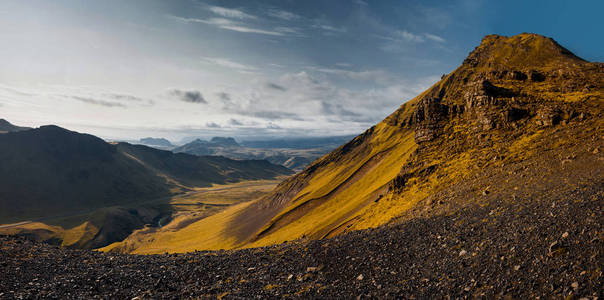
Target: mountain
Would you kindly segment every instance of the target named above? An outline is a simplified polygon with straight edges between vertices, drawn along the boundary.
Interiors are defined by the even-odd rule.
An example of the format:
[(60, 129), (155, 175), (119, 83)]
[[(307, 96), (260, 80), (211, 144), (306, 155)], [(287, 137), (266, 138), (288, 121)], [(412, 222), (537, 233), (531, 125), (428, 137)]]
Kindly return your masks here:
[(154, 149), (146, 146), (123, 143), (110, 144), (92, 135), (78, 133), (55, 126), (43, 126), (36, 129), (8, 133), (0, 135), (0, 217), (0, 223), (6, 223), (73, 214), (111, 206), (138, 203), (172, 195), (192, 188), (249, 180), (274, 178), (292, 172), (281, 166), (273, 165), (263, 160), (249, 161), (237, 161), (222, 157), (209, 157), (180, 154)]
[[(236, 142), (233, 138), (215, 137), (208, 141), (198, 139), (179, 147), (171, 150), (176, 153), (186, 153), (196, 155), (217, 155), (239, 160), (254, 159), (266, 160), (271, 163), (284, 166), (295, 171), (300, 171), (313, 161), (337, 147), (337, 145), (333, 145), (333, 141), (339, 141), (342, 137), (334, 138), (317, 138), (295, 139), (287, 139), (267, 141), (249, 141), (242, 143), (245, 145), (252, 145), (247, 147), (242, 146)], [(266, 148), (251, 147), (253, 146), (266, 146)]]
[(140, 143), (146, 145), (154, 146), (167, 147), (171, 147), (175, 146), (168, 140), (163, 138), (158, 138), (146, 137), (148, 138), (143, 138), (139, 140)]
[[(186, 153), (196, 155), (215, 155), (222, 149), (226, 147), (232, 147), (229, 145), (224, 145), (220, 143), (216, 143), (212, 142), (216, 138), (215, 136), (212, 141), (208, 141), (200, 139), (196, 139), (184, 145), (174, 148), (172, 151), (176, 153)], [(238, 143), (235, 147), (239, 147)], [(217, 139), (220, 141), (220, 138)]]
[(248, 140), (241, 142), (242, 146), (251, 148), (280, 149), (278, 148), (295, 149), (327, 148), (334, 149), (355, 137), (351, 135), (349, 136), (340, 136), (318, 137), (289, 138), (262, 140)]
[(213, 137), (210, 141), (212, 144), (225, 147), (240, 147), (240, 145), (236, 142), (234, 138), (230, 137)]
[(32, 129), (29, 127), (22, 127), (16, 126), (4, 119), (0, 119), (0, 133), (14, 132), (27, 130)]
[[(534, 207), (555, 207), (559, 195), (574, 195), (577, 205), (601, 200), (604, 183), (604, 135), (604, 64), (588, 62), (576, 56), (550, 38), (534, 34), (522, 34), (510, 37), (489, 35), (469, 55), (458, 68), (412, 100), (408, 101), (381, 122), (330, 153), (315, 161), (303, 171), (281, 183), (272, 193), (256, 201), (199, 221), (177, 232), (159, 232), (144, 242), (131, 244), (127, 251), (137, 253), (184, 252), (199, 249), (222, 249), (270, 245), (303, 238), (318, 239), (336, 236), (349, 231), (437, 216), (464, 215), (464, 211), (486, 207), (492, 209), (490, 215), (531, 214)], [(529, 222), (514, 230), (530, 232)], [(456, 217), (456, 224), (465, 224), (470, 218)], [(174, 238), (183, 242), (179, 245), (167, 243)], [(119, 252), (121, 246), (117, 244), (110, 248)]]

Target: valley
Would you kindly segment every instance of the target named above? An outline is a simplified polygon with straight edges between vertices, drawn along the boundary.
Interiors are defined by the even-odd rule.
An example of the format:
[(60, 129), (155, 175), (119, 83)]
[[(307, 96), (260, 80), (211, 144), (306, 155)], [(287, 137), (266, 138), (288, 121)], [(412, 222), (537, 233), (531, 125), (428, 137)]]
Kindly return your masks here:
[[(267, 188), (264, 180), (277, 180), (292, 173), (289, 169), (260, 160), (231, 160), (223, 157), (199, 156), (180, 154), (127, 143), (108, 143), (94, 136), (71, 131), (55, 126), (44, 126), (34, 129), (18, 130), (0, 135), (0, 162), (0, 225), (31, 221), (27, 224), (1, 228), (0, 233), (29, 236), (33, 239), (75, 248), (95, 249), (122, 240), (135, 230), (160, 221), (167, 221), (175, 211), (170, 204), (173, 198), (186, 202), (188, 196), (197, 197), (202, 193), (218, 193), (202, 189), (222, 186), (222, 190), (233, 190), (232, 201), (245, 201), (259, 195), (246, 187), (236, 186), (242, 182), (255, 182), (261, 191)], [(198, 204), (200, 217), (220, 209), (220, 204)]]
[[(26, 237), (33, 240), (54, 244), (69, 248), (95, 248), (103, 246), (112, 241), (120, 241), (126, 238), (129, 240), (141, 234), (150, 234), (160, 230), (176, 231), (194, 222), (217, 213), (233, 205), (250, 201), (268, 193), (282, 179), (272, 180), (246, 181), (237, 183), (197, 188), (187, 192), (170, 197), (165, 197), (141, 202), (131, 205), (107, 207), (85, 212), (76, 213), (68, 216), (50, 216), (40, 219), (4, 225), (0, 225), (0, 235), (6, 235)], [(104, 235), (111, 235), (106, 238), (100, 238)]]

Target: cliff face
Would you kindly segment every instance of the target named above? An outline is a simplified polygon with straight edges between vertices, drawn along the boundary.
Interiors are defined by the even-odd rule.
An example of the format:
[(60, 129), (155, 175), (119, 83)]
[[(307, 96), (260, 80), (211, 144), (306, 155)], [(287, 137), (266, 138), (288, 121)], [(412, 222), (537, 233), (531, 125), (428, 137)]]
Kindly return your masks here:
[[(299, 238), (325, 238), (351, 230), (373, 227), (401, 219), (428, 215), (452, 213), (463, 204), (474, 203), (497, 190), (500, 196), (514, 198), (517, 170), (511, 167), (525, 164), (542, 166), (545, 172), (555, 172), (561, 167), (560, 160), (573, 159), (573, 153), (591, 152), (602, 147), (601, 131), (604, 108), (604, 64), (587, 62), (576, 56), (549, 38), (534, 34), (521, 34), (510, 37), (491, 35), (485, 37), (480, 45), (474, 49), (459, 67), (417, 97), (407, 102), (383, 121), (309, 166), (303, 171), (279, 185), (271, 194), (230, 215), (221, 221), (227, 222), (218, 236), (229, 241), (225, 243), (209, 243), (198, 241), (202, 248), (225, 248), (266, 245)], [(533, 174), (521, 180), (527, 185), (539, 184), (540, 178)], [(593, 157), (596, 176), (602, 162), (597, 155)]]

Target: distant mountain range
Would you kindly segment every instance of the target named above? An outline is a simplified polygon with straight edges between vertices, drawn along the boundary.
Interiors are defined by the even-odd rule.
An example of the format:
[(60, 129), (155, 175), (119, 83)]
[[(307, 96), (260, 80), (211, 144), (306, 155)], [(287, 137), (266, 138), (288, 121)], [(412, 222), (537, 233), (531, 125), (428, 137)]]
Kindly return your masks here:
[(254, 140), (246, 140), (238, 142), (232, 137), (214, 137), (209, 140), (205, 140), (198, 138), (192, 140), (184, 145), (176, 146), (168, 140), (164, 138), (155, 138), (151, 137), (143, 138), (137, 141), (127, 141), (130, 143), (143, 145), (163, 150), (168, 150), (178, 153), (185, 153), (195, 155), (204, 155), (223, 156), (229, 158), (238, 160), (257, 159), (263, 159), (275, 164), (281, 165), (295, 171), (300, 171), (316, 159), (322, 156), (336, 148), (340, 145), (352, 139), (355, 136), (333, 136), (327, 137), (282, 138), (278, 139)]
[(329, 148), (334, 149), (354, 138), (354, 135), (347, 135), (345, 136), (313, 137), (293, 138), (270, 139), (262, 140), (248, 140), (240, 142), (242, 146), (252, 148), (263, 148), (272, 149), (276, 148), (295, 149)]
[(138, 141), (142, 144), (153, 146), (168, 147), (174, 147), (174, 145), (168, 140), (164, 138), (158, 138), (146, 137), (148, 138), (143, 138)]
[(249, 141), (245, 141), (240, 144), (230, 137), (215, 137), (208, 141), (198, 139), (179, 147), (171, 150), (176, 153), (186, 153), (196, 155), (219, 155), (234, 159), (264, 159), (274, 164), (282, 165), (295, 171), (300, 171), (314, 160), (334, 149), (340, 144), (347, 141), (353, 137), (345, 136), (339, 136), (337, 137), (305, 138), (293, 139), (284, 139)]
[(24, 127), (16, 126), (4, 119), (0, 119), (0, 133), (15, 132), (27, 130), (31, 129), (33, 128), (28, 127)]

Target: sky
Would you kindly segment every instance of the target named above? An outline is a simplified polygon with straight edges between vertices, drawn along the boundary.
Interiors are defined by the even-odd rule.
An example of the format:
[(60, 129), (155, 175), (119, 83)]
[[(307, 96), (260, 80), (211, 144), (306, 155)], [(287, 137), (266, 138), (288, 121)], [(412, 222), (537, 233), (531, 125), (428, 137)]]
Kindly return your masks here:
[(0, 116), (18, 125), (35, 127), (52, 124), (110, 139), (137, 139), (148, 136), (169, 138), (173, 142), (192, 137), (232, 136), (242, 140), (247, 139), (358, 134), (375, 124), (457, 67), (486, 34), (514, 35), (524, 32), (533, 32), (552, 37), (579, 56), (590, 61), (604, 61), (604, 1), (492, 1), (470, 0), (449, 1), (291, 0), (258, 1), (246, 0), (106, 0), (100, 1), (52, 0), (0, 0)]

